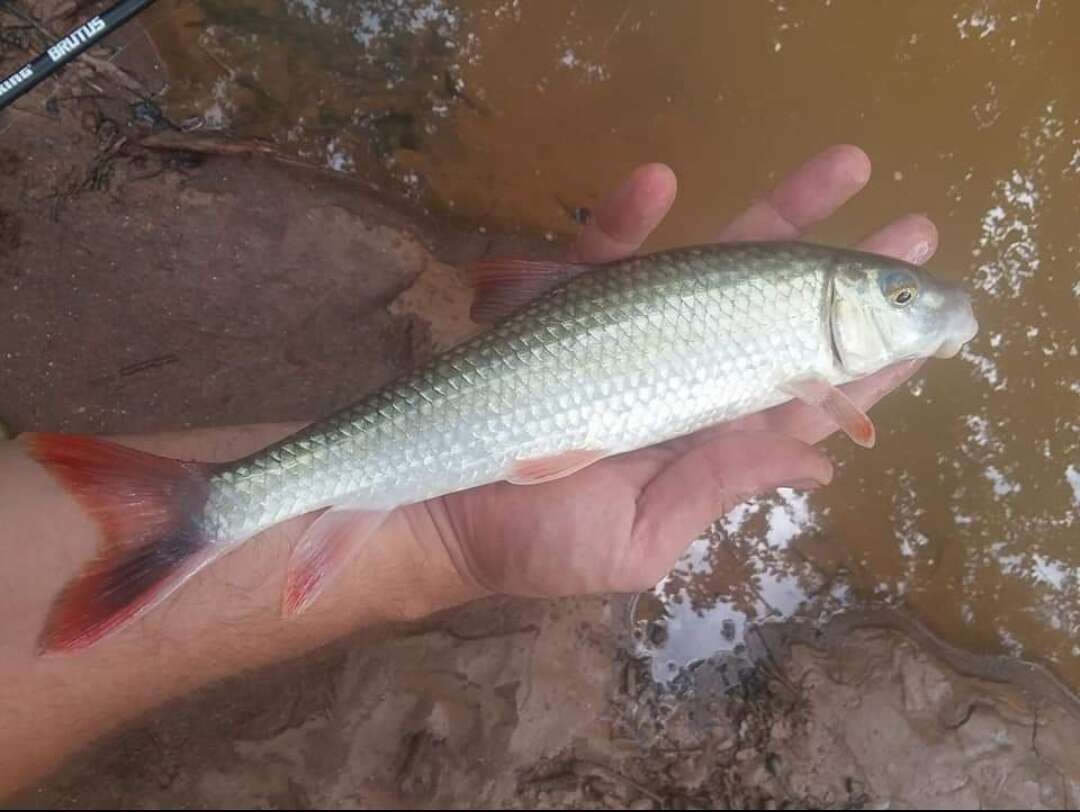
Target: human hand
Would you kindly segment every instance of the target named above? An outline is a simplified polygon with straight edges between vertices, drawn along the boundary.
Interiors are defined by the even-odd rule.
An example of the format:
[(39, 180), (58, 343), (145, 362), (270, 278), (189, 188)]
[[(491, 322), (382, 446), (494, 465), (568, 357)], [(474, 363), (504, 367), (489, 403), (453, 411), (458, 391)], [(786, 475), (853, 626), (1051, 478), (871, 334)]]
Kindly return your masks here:
[[(604, 460), (568, 478), (531, 487), (500, 483), (442, 497), (407, 509), (421, 545), (443, 544), (462, 577), (480, 591), (539, 596), (635, 591), (651, 587), (665, 575), (690, 542), (716, 518), (747, 498), (781, 487), (811, 488), (826, 484), (832, 479), (832, 463), (814, 446), (837, 428), (818, 410), (794, 400), (778, 407), (667, 443)], [(718, 241), (792, 239), (830, 215), (868, 183), (870, 160), (856, 147), (835, 146), (813, 157), (718, 232)], [(632, 255), (664, 218), (675, 200), (676, 178), (670, 168), (655, 164), (637, 168), (600, 207), (572, 250), (573, 260), (589, 263), (607, 262)], [(910, 215), (898, 219), (861, 241), (860, 248), (922, 264), (935, 252), (937, 229), (925, 217)], [(845, 386), (846, 392), (864, 411), (910, 377), (920, 364), (907, 361)]]

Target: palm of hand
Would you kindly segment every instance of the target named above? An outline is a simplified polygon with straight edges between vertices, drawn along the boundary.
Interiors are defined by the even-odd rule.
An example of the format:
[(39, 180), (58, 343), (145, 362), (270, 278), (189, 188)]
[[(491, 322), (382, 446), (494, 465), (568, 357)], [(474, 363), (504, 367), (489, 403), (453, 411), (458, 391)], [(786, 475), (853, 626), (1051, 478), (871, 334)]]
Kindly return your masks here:
[[(447, 496), (424, 504), (439, 538), (462, 574), (490, 591), (526, 595), (563, 595), (613, 591), (634, 591), (650, 587), (665, 574), (690, 541), (716, 517), (745, 499), (780, 486), (811, 487), (827, 484), (833, 474), (830, 462), (813, 445), (832, 433), (834, 426), (815, 409), (793, 402), (665, 444), (602, 461), (570, 477), (540, 485), (522, 486), (500, 483)], [(789, 239), (831, 214), (869, 180), (869, 161), (854, 147), (835, 147), (815, 156), (721, 231), (719, 239)], [(666, 167), (651, 165), (637, 169), (600, 208), (574, 248), (577, 260), (604, 262), (632, 254), (667, 213), (675, 197), (675, 178)], [(905, 216), (859, 243), (865, 249), (922, 263), (931, 255), (937, 239), (933, 225), (923, 217)], [(846, 386), (848, 395), (865, 410), (913, 374), (919, 365), (907, 362)]]

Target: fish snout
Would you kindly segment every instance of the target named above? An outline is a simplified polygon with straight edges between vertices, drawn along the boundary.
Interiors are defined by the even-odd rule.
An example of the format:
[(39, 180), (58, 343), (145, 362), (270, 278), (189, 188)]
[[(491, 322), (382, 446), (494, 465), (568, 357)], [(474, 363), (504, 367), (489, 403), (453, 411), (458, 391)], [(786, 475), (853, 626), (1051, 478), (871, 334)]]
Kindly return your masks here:
[(979, 328), (969, 296), (963, 291), (957, 290), (955, 305), (951, 308), (948, 326), (943, 340), (935, 356), (941, 358), (951, 358), (958, 354), (966, 343), (971, 341), (978, 333)]

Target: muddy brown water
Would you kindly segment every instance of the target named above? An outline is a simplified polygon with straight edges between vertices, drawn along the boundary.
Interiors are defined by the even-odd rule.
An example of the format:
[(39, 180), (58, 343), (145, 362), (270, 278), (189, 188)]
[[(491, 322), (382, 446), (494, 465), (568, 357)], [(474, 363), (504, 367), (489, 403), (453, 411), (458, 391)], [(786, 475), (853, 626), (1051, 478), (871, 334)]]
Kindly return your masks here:
[(482, 228), (520, 229), (564, 237), (576, 228), (573, 218), (638, 161), (665, 160), (680, 173), (680, 200), (650, 248), (705, 240), (741, 205), (814, 150), (839, 141), (859, 143), (875, 160), (875, 179), (863, 194), (811, 238), (846, 243), (908, 210), (928, 213), (941, 229), (941, 248), (931, 268), (972, 288), (982, 332), (959, 359), (933, 362), (921, 378), (875, 410), (880, 444), (868, 453), (836, 439), (828, 447), (839, 467), (835, 484), (819, 495), (786, 492), (739, 507), (699, 540), (669, 578), (639, 603), (643, 650), (653, 655), (656, 676), (741, 645), (747, 624), (866, 600), (901, 605), (943, 639), (974, 651), (1017, 654), (1047, 663), (1075, 687), (1080, 685), (1080, 348), (1080, 3), (1046, 0), (953, 3), (771, 2), (544, 0), (501, 2), (418, 0), (165, 0), (148, 14), (146, 24), (171, 70), (166, 112), (184, 127), (274, 141), (278, 149), (320, 166), (360, 174), (376, 184)]

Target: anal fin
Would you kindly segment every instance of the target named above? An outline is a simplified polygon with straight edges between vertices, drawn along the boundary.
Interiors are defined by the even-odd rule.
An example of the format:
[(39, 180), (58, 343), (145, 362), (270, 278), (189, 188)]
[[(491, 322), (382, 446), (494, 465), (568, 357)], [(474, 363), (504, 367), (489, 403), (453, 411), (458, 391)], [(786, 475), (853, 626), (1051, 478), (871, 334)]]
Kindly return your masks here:
[(609, 455), (607, 451), (591, 449), (576, 449), (547, 457), (519, 460), (512, 464), (505, 479), (513, 484), (526, 485), (539, 484), (560, 479), (573, 474)]
[(392, 511), (368, 511), (344, 505), (331, 508), (318, 517), (293, 549), (289, 562), (282, 602), (282, 615), (288, 617), (299, 615), (310, 607), (336, 575), (340, 573), (356, 551), (381, 527)]

